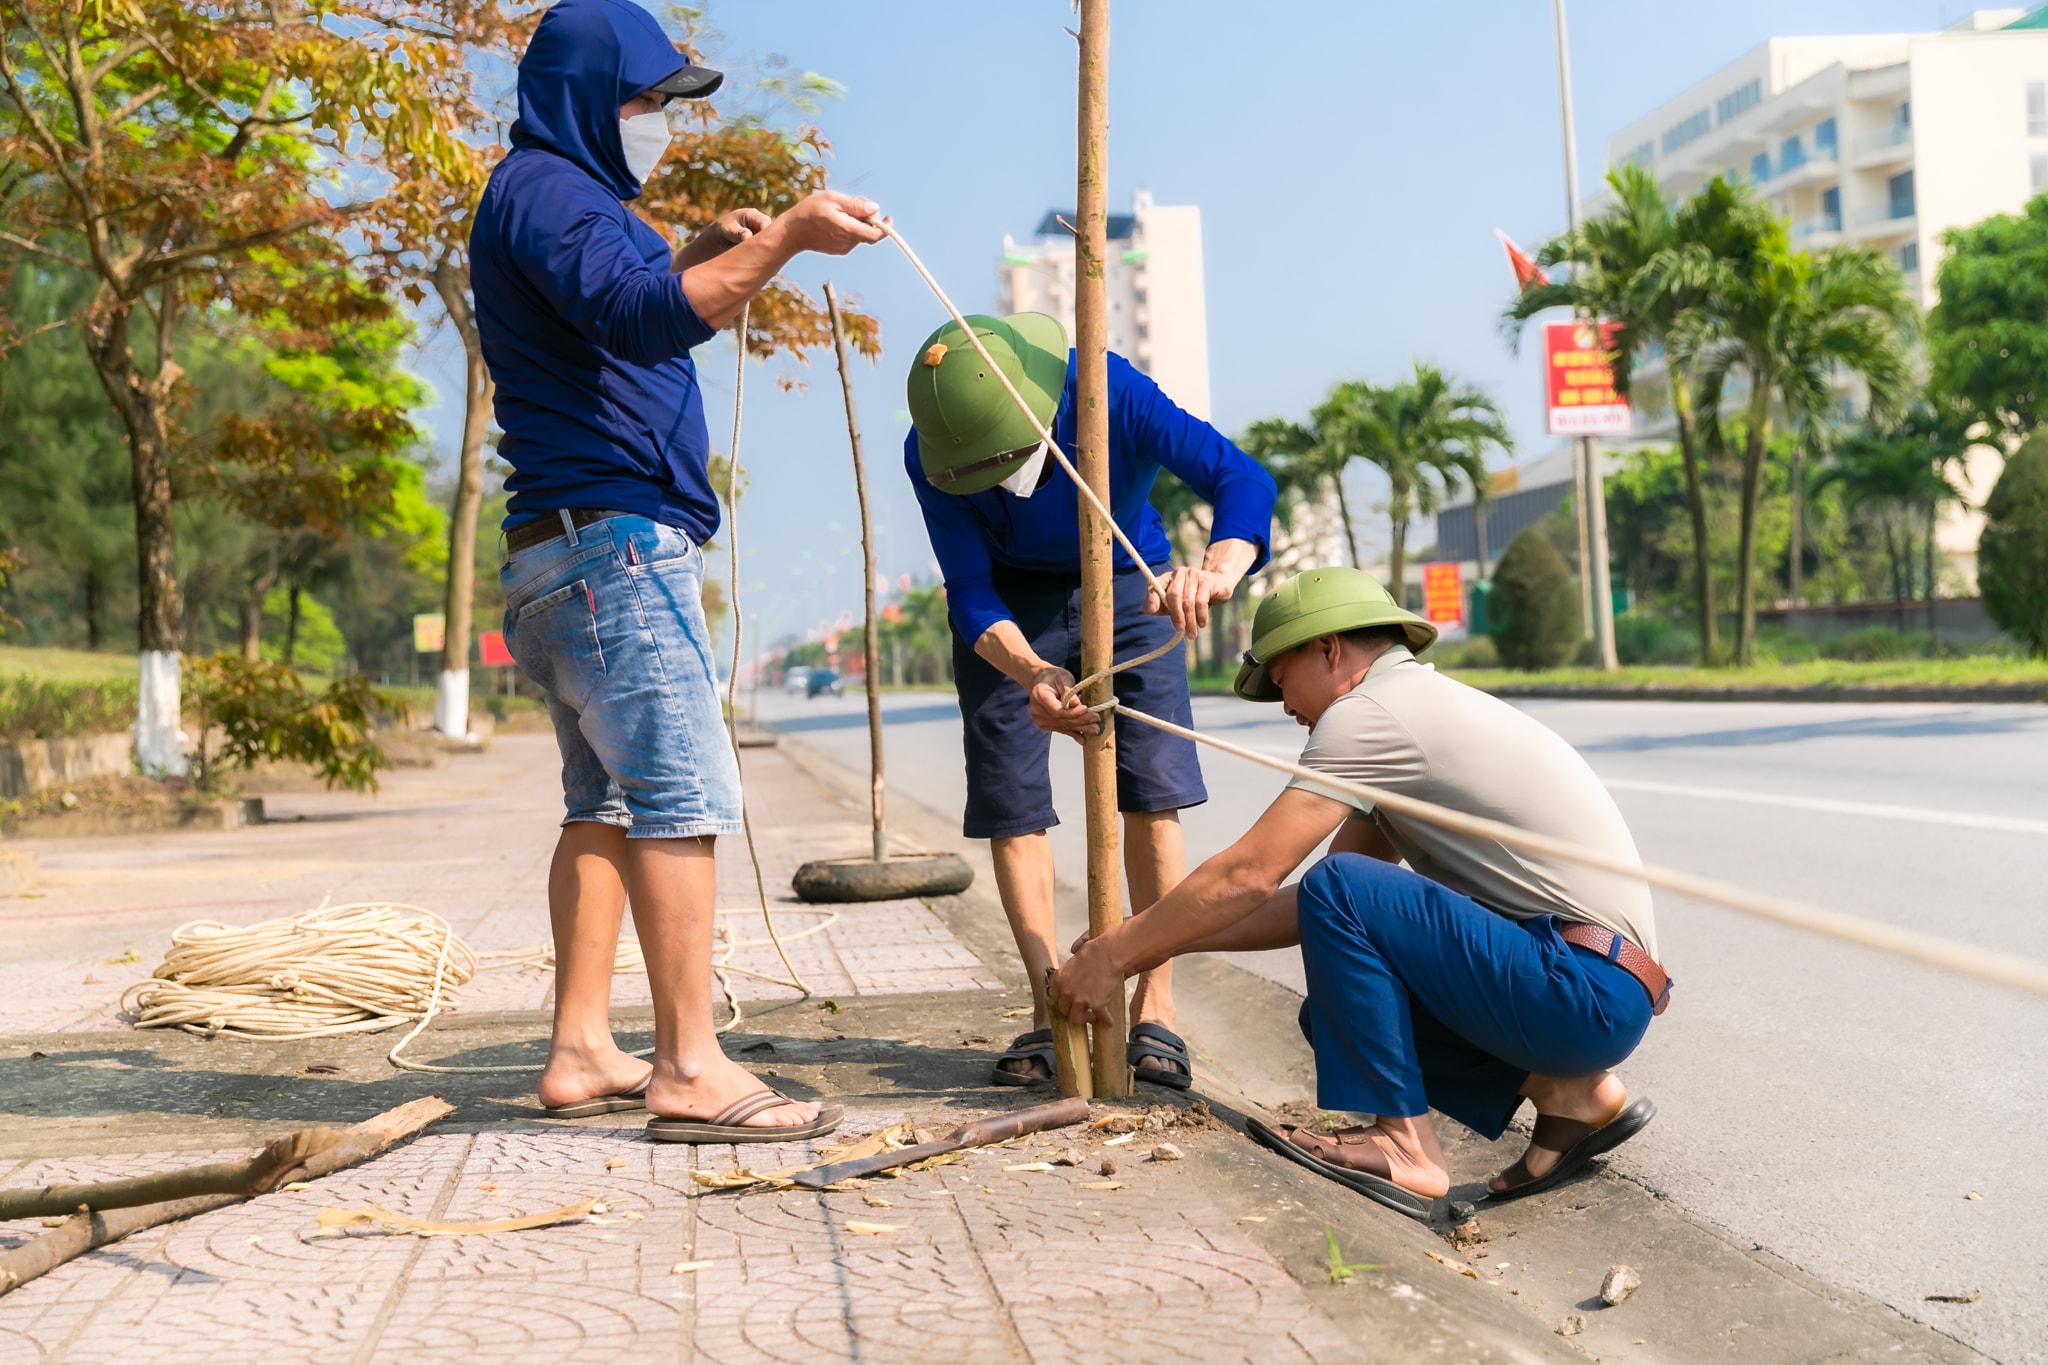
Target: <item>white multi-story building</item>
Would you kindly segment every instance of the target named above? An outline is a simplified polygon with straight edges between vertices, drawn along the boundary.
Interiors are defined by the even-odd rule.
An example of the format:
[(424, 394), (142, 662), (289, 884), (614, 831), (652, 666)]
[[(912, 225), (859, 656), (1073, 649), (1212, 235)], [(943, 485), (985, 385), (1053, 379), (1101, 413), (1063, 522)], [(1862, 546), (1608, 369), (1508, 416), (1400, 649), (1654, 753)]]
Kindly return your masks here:
[[(2048, 7), (1979, 10), (1945, 29), (1930, 33), (1773, 38), (1620, 131), (1608, 141), (1609, 164), (1643, 164), (1674, 199), (1719, 174), (1746, 181), (1789, 220), (1796, 244), (1815, 251), (1844, 243), (1881, 251), (1899, 265), (1911, 295), (1924, 310), (1935, 303), (1934, 283), (1945, 231), (2017, 211), (2048, 187)], [(1973, 587), (1981, 504), (2003, 465), (1997, 451), (1973, 449), (1958, 480), (1966, 503), (1945, 514), (1936, 537), (1965, 589)], [(1661, 364), (1644, 366), (1639, 437), (1669, 439), (1668, 411), (1660, 402)], [(1844, 389), (1845, 415), (1855, 397)]]
[(1932, 33), (1774, 38), (1617, 133), (1608, 143), (1609, 164), (1642, 163), (1673, 196), (1683, 195), (1718, 173), (1746, 180), (1792, 222), (1795, 240), (1812, 249), (1846, 242), (1883, 251), (1899, 264), (1918, 302), (1929, 307), (1942, 232), (2016, 210), (2048, 187), (2048, 10), (1980, 10), (1948, 28)]
[[(1154, 380), (1178, 404), (1197, 417), (1208, 419), (1210, 400), (1200, 209), (1194, 206), (1160, 206), (1143, 190), (1135, 194), (1131, 213), (1109, 215), (1107, 297), (1109, 346)], [(1001, 262), (998, 310), (1003, 313), (1038, 311), (1060, 318), (1072, 336), (1074, 326), (1075, 242), (1067, 226), (1076, 216), (1070, 211), (1049, 211), (1037, 227), (1035, 243), (1022, 245), (1006, 234)]]

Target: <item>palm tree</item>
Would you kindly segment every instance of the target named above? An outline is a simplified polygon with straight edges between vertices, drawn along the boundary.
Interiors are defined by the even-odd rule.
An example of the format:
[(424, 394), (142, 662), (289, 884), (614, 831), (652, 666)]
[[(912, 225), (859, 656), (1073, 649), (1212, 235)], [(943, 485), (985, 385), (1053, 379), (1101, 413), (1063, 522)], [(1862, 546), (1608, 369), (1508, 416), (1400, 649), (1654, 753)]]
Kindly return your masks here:
[(1513, 301), (1502, 320), (1512, 342), (1518, 340), (1523, 325), (1538, 313), (1557, 307), (1618, 322), (1613, 368), (1617, 391), (1629, 396), (1635, 367), (1651, 357), (1651, 347), (1665, 347), (1668, 387), (1684, 472), (1686, 501), (1693, 534), (1692, 561), (1696, 615), (1704, 661), (1718, 658), (1718, 631), (1700, 444), (1696, 427), (1693, 380), (1686, 363), (1668, 349), (1674, 331), (1691, 315), (1714, 307), (1714, 301), (1731, 290), (1770, 233), (1774, 218), (1749, 190), (1717, 176), (1676, 207), (1667, 202), (1652, 175), (1640, 166), (1626, 165), (1608, 173), (1611, 206), (1540, 248), (1539, 265), (1570, 267), (1565, 278), (1532, 283)]
[(1284, 526), (1291, 516), (1295, 499), (1314, 501), (1327, 489), (1335, 496), (1353, 568), (1361, 567), (1358, 543), (1341, 476), (1351, 457), (1313, 415), (1306, 425), (1281, 418), (1264, 418), (1250, 424), (1240, 436), (1237, 444), (1272, 473), (1281, 494), (1275, 509), (1287, 509), (1280, 515)]
[(1914, 523), (1924, 520), (1927, 551), (1921, 596), (1932, 596), (1934, 589), (1933, 542), (1939, 510), (1958, 496), (1945, 471), (1967, 445), (1956, 430), (1956, 423), (1925, 407), (1919, 407), (1891, 432), (1862, 431), (1840, 438), (1833, 443), (1834, 461), (1813, 481), (1814, 492), (1837, 485), (1848, 510), (1875, 514), (1884, 536), (1895, 601), (1903, 603), (1912, 597)]
[(1913, 389), (1909, 345), (1919, 320), (1895, 264), (1873, 251), (1841, 247), (1816, 256), (1790, 249), (1782, 222), (1774, 225), (1764, 251), (1717, 295), (1712, 308), (1689, 311), (1674, 329), (1670, 352), (1697, 375), (1700, 437), (1711, 452), (1727, 449), (1722, 407), (1732, 380), (1748, 389), (1737, 397), (1743, 404), (1738, 582), (1739, 620), (1736, 661), (1745, 667), (1755, 661), (1756, 547), (1765, 455), (1774, 420), (1774, 399), (1789, 425), (1803, 438), (1837, 420), (1833, 381), (1844, 372), (1861, 377), (1869, 392), (1869, 421), (1881, 429), (1900, 419)]
[(1313, 415), (1319, 429), (1338, 435), (1336, 445), (1384, 471), (1389, 481), (1388, 513), (1390, 525), (1389, 588), (1397, 603), (1404, 601), (1407, 531), (1414, 516), (1435, 514), (1444, 499), (1468, 482), (1482, 499), (1489, 479), (1484, 460), (1489, 450), (1511, 451), (1513, 442), (1499, 407), (1480, 390), (1459, 385), (1434, 366), (1417, 360), (1410, 377), (1386, 387), (1359, 382), (1340, 383)]

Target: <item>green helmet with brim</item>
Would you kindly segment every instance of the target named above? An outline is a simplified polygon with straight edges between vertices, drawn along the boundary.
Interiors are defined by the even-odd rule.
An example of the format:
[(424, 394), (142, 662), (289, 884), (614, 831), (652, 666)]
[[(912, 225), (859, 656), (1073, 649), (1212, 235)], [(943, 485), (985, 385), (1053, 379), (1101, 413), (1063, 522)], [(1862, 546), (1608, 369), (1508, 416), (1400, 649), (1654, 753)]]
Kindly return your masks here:
[[(925, 340), (912, 363), (907, 382), (908, 406), (917, 435), (921, 468), (927, 481), (938, 490), (963, 496), (992, 488), (1019, 472), (1042, 439), (1032, 421), (1022, 413), (956, 322), (948, 322)], [(1063, 392), (1068, 362), (1068, 336), (1059, 320), (1043, 313), (1021, 313), (1000, 319), (985, 315), (967, 315), (967, 321), (1039, 421), (1049, 428)]]
[(1377, 626), (1398, 625), (1403, 629), (1410, 649), (1420, 654), (1436, 641), (1439, 629), (1428, 621), (1396, 605), (1387, 590), (1369, 574), (1349, 567), (1330, 567), (1303, 571), (1283, 582), (1263, 597), (1254, 618), (1252, 642), (1233, 684), (1234, 693), (1247, 700), (1269, 702), (1283, 700), (1281, 689), (1271, 681), (1267, 666), (1276, 656), (1319, 637)]

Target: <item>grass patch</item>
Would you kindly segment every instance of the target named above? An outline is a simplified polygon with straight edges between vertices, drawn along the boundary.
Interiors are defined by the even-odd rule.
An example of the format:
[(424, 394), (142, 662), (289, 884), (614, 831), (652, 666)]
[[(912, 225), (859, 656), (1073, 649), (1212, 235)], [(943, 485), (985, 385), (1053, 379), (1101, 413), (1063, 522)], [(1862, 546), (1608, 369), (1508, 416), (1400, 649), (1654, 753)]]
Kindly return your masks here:
[(11, 678), (0, 676), (0, 739), (61, 739), (79, 735), (123, 731), (133, 725), (137, 708), (137, 684), (134, 677), (109, 681), (59, 681), (22, 676)]
[(137, 676), (137, 656), (132, 653), (123, 654), (56, 648), (0, 646), (0, 679), (26, 678), (50, 682), (128, 682), (132, 687)]
[(1446, 669), (1446, 674), (1480, 689), (1527, 687), (1582, 687), (1592, 690), (1626, 691), (1668, 689), (1731, 690), (1795, 688), (1826, 689), (1849, 687), (1942, 688), (2038, 687), (2048, 694), (2048, 660), (1983, 655), (1959, 658), (1866, 660), (1817, 659), (1794, 663), (1763, 664), (1749, 669), (1658, 666), (1627, 667), (1611, 673), (1580, 667), (1524, 672), (1495, 668)]

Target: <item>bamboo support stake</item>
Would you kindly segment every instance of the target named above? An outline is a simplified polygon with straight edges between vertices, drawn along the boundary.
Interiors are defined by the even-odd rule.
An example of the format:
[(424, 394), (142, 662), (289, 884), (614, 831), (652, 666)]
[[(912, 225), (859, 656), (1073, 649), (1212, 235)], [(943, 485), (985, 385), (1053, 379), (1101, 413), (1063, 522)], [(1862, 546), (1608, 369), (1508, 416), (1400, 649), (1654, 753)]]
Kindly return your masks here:
[[(1110, 0), (1080, 0), (1075, 314), (1077, 362), (1075, 403), (1078, 470), (1106, 506), (1110, 498), (1106, 298), (1107, 214), (1107, 68)], [(1084, 741), (1083, 758), (1086, 817), (1088, 910), (1091, 934), (1102, 935), (1122, 920), (1122, 892), (1117, 819), (1114, 715), (1104, 712), (1100, 731)], [(1109, 520), (1081, 501), (1081, 664), (1084, 677), (1101, 673), (1114, 663), (1114, 562)], [(1120, 989), (1111, 1005), (1110, 1018), (1095, 1020), (1093, 1034), (1093, 1094), (1107, 1097), (1129, 1095), (1131, 1083), (1127, 1058), (1127, 1000)], [(1101, 677), (1080, 698), (1090, 706), (1111, 700), (1112, 680)], [(1088, 1093), (1068, 1089), (1068, 1071), (1061, 1069), (1063, 1094)]]
[(1055, 1050), (1054, 1067), (1059, 1088), (1064, 1096), (1086, 1099), (1094, 1098), (1098, 1092), (1093, 1083), (1090, 1064), (1087, 1026), (1079, 1021), (1071, 1021), (1052, 997), (1050, 989), (1056, 970), (1048, 967), (1045, 981), (1046, 1001)]
[(865, 578), (864, 592), (865, 606), (865, 683), (871, 755), (871, 801), (873, 860), (879, 863), (888, 859), (885, 814), (884, 753), (879, 695), (879, 646), (875, 581), (877, 571), (869, 497), (843, 321), (833, 285), (828, 281), (824, 286), (843, 393), (860, 514)]
[[(75, 1198), (77, 1213), (54, 1230), (0, 1255), (0, 1296), (93, 1249), (145, 1229), (235, 1204), (295, 1181), (315, 1179), (367, 1159), (412, 1136), (454, 1109), (436, 1095), (405, 1103), (339, 1133), (323, 1128), (304, 1130), (276, 1140), (247, 1162), (216, 1164), (96, 1185), (49, 1187), (36, 1191), (6, 1193), (25, 1196), (9, 1204), (7, 1217), (32, 1216), (25, 1210), (40, 1196)], [(222, 1191), (192, 1195), (189, 1191), (211, 1187)]]

